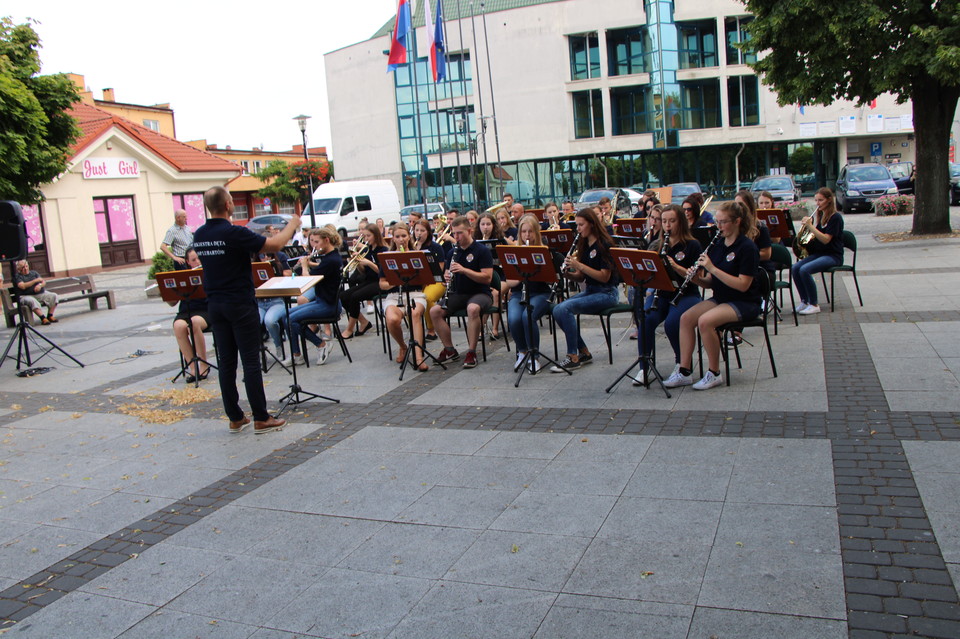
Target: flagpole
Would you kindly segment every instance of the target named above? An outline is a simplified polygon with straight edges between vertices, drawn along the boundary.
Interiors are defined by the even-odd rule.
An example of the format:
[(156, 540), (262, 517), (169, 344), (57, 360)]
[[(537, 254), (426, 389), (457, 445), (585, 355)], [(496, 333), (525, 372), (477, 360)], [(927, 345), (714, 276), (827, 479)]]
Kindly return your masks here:
[[(496, 111), (489, 44), (487, 34), (487, 23), (486, 19), (485, 2), (480, 2), (487, 62), (488, 80), (490, 84), (490, 97), (494, 131), (496, 156), (498, 169), (500, 170), (499, 193), (499, 201), (504, 200), (503, 172), (501, 158)], [(519, 190), (519, 163), (516, 177), (518, 181), (517, 189)], [(522, 194), (518, 193), (517, 201), (522, 200)]]
[[(461, 0), (456, 0), (458, 28), (460, 40), (459, 40), (461, 52), (461, 71), (460, 76), (461, 90), (464, 100), (463, 114), (464, 122), (464, 133), (467, 140), (468, 162), (471, 184), (475, 188), (474, 197), (475, 201), (477, 197), (475, 170), (472, 154), (470, 150), (469, 100), (467, 89), (464, 59), (463, 51), (468, 49), (465, 45), (463, 30), (463, 23), (461, 9)], [(461, 187), (461, 200), (463, 200), (462, 193), (462, 176), (459, 176)], [(453, 98), (451, 95), (451, 107), (455, 109)], [(458, 150), (458, 161), (459, 159), (459, 148)]]
[[(445, 72), (444, 77), (445, 85), (445, 89), (450, 92), (451, 108), (455, 127), (456, 113), (453, 97), (453, 85), (450, 81), (449, 64), (449, 59), (447, 55), (447, 35), (445, 18), (442, 7), (442, 0), (437, 0), (437, 22), (440, 26), (442, 36), (443, 54), (445, 58)], [(466, 203), (464, 200), (459, 149), (459, 144), (451, 147), (455, 151), (454, 155), (457, 169), (456, 175), (459, 194), (459, 208), (463, 209)], [(450, 146), (450, 118), (447, 116), (447, 133), (446, 137), (448, 146)], [(438, 113), (438, 133), (439, 131), (439, 104), (440, 100), (438, 95), (437, 99)]]
[[(483, 113), (483, 103), (481, 85), (482, 84), (477, 77), (474, 85), (476, 90), (479, 109), (479, 125), (478, 138), (482, 138), (483, 144), (483, 158), (484, 186), (483, 201), (485, 207), (489, 202), (489, 186), (487, 178), (487, 170), (488, 158), (487, 154), (485, 130), (486, 126)], [(478, 48), (476, 32), (475, 15), (473, 0), (470, 0), (471, 16), (471, 26), (474, 49), (476, 53)], [(478, 61), (474, 60), (475, 66)]]
[[(418, 85), (417, 64), (416, 29), (411, 27), (413, 56), (412, 67), (412, 75), (415, 98), (415, 114), (416, 120), (415, 125), (417, 148), (417, 160), (418, 188), (421, 202), (426, 212), (426, 190), (424, 187), (424, 173), (423, 169), (424, 161), (423, 155), (421, 117)], [(411, 15), (411, 26), (413, 22), (414, 12)]]

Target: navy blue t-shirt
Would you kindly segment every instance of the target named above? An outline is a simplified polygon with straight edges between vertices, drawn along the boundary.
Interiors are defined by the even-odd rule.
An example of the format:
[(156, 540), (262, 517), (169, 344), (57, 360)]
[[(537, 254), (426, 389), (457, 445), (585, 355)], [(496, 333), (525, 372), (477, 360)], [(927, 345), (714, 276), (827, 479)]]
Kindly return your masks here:
[[(684, 242), (682, 241), (673, 246), (667, 247), (666, 252), (676, 263), (685, 268), (690, 268), (698, 259), (703, 250), (700, 243), (695, 239)], [(684, 279), (680, 274), (668, 265), (667, 270), (673, 284), (678, 287), (683, 283)], [(697, 293), (698, 291), (697, 287), (692, 285), (687, 287), (686, 294)], [(658, 294), (665, 296), (673, 296), (677, 293), (668, 291), (658, 291)]]
[(204, 270), (203, 276), (205, 291), (209, 300), (221, 303), (255, 303), (255, 293), (251, 268), (251, 255), (260, 252), (266, 240), (264, 236), (256, 234), (242, 226), (235, 225), (223, 218), (212, 218), (195, 231), (193, 244)]
[(578, 255), (578, 260), (585, 266), (598, 270), (609, 269), (611, 273), (610, 279), (606, 282), (602, 282), (594, 279), (588, 275), (584, 274), (586, 284), (601, 287), (615, 287), (619, 278), (616, 269), (608, 260), (609, 252), (609, 246), (605, 247), (606, 251), (602, 250), (600, 242), (598, 241), (586, 248), (586, 255)]
[[(470, 270), (480, 272), (483, 268), (493, 268), (492, 252), (485, 246), (474, 240), (467, 249), (460, 248), (456, 249), (456, 262)], [(465, 275), (454, 274), (451, 280), (452, 293), (473, 295), (479, 293), (490, 294), (491, 289), (489, 285), (477, 282)]]
[(757, 277), (759, 265), (759, 252), (755, 243), (744, 235), (739, 235), (731, 246), (727, 246), (724, 240), (719, 240), (710, 249), (708, 255), (713, 264), (720, 270), (733, 276), (748, 275), (754, 278), (750, 288), (744, 293), (726, 285), (716, 276), (712, 276), (713, 300), (719, 303), (734, 301), (745, 301), (759, 304), (761, 300), (759, 281)]
[(341, 275), (344, 264), (342, 257), (338, 250), (333, 250), (310, 261), (318, 262), (318, 265), (309, 269), (309, 274), (315, 276), (322, 275), (324, 279), (315, 286), (316, 298), (330, 305), (336, 305), (339, 292)]
[(831, 236), (831, 242), (825, 245), (815, 238), (808, 245), (808, 249), (810, 253), (820, 255), (831, 255), (843, 259), (844, 248), (842, 239), (844, 227), (843, 218), (839, 213), (834, 213), (826, 223), (825, 225), (817, 224), (816, 228), (823, 233)]

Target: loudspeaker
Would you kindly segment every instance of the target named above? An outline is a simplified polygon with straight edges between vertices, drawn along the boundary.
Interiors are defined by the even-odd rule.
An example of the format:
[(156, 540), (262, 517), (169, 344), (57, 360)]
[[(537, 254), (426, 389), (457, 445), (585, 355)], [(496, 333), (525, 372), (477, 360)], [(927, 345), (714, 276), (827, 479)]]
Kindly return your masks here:
[(25, 222), (23, 216), (21, 205), (14, 201), (0, 201), (0, 260), (16, 260), (25, 259), (27, 255), (27, 242)]

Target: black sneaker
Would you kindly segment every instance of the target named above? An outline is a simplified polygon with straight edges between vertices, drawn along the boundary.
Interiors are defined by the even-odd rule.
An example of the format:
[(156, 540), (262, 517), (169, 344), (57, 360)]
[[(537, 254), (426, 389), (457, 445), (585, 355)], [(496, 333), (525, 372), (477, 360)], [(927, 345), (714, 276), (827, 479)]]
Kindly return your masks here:
[(578, 369), (583, 363), (579, 361), (573, 361), (569, 356), (560, 362), (560, 366), (553, 366), (550, 368), (550, 372), (555, 373), (562, 373), (566, 371), (572, 371)]
[(579, 355), (579, 364), (584, 365), (588, 364), (592, 362), (593, 358), (592, 354), (588, 352), (581, 352)]
[(438, 336), (435, 334), (429, 334), (429, 333), (425, 335), (425, 341), (434, 341), (438, 339)]

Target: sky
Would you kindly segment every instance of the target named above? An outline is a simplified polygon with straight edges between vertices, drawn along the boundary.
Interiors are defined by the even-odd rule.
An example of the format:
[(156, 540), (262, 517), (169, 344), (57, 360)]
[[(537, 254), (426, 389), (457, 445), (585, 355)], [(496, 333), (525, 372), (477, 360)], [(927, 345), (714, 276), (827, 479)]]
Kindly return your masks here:
[[(172, 0), (157, 3), (104, 0), (91, 3), (44, 0), (4, 0), (0, 15), (12, 17), (18, 25), (30, 17), (40, 23), (33, 26), (41, 37), (41, 74), (68, 72), (84, 75), (87, 86), (99, 100), (102, 88), (114, 88), (117, 102), (149, 105), (169, 102), (175, 113), (178, 140), (206, 139), (209, 143), (243, 150), (262, 145), (267, 150), (282, 151), (302, 142), (295, 115), (310, 114), (307, 131), (309, 146), (326, 146), (332, 157), (323, 54), (368, 39), (394, 16), (398, 0), (282, 0), (223, 2)], [(392, 82), (384, 58), (384, 82)]]

